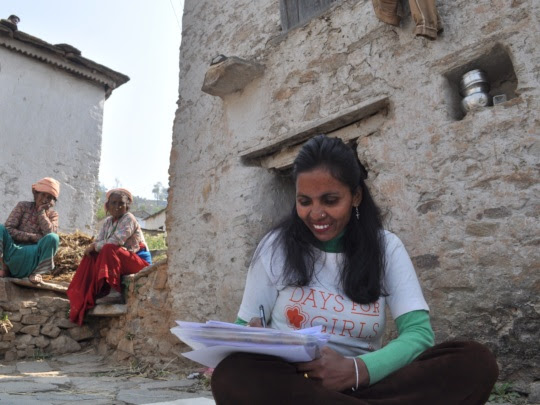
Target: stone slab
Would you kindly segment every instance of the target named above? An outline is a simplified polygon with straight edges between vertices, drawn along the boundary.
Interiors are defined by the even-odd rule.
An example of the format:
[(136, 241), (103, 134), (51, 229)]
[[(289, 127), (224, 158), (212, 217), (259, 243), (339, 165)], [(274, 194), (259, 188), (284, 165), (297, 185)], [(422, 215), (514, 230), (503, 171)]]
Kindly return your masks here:
[(114, 404), (114, 393), (110, 392), (88, 393), (84, 393), (68, 390), (57, 391), (53, 391), (39, 394), (39, 399), (49, 403), (66, 405), (69, 404), (77, 404), (81, 401), (87, 401), (93, 404), (99, 401), (108, 401), (109, 404)]
[(73, 364), (65, 366), (60, 364), (59, 368), (62, 372), (67, 373), (72, 373), (76, 374), (78, 373), (82, 374), (93, 373), (97, 374), (98, 373), (105, 373), (113, 371), (116, 367), (100, 363), (89, 363)]
[(39, 381), (40, 383), (44, 383), (53, 384), (58, 386), (62, 385), (66, 385), (71, 383), (71, 379), (67, 376), (58, 374), (56, 371), (45, 375), (40, 375), (38, 376), (39, 380), (34, 379), (34, 381)]
[(95, 306), (95, 307), (88, 311), (87, 315), (93, 316), (104, 317), (112, 317), (121, 316), (127, 314), (127, 306), (124, 304), (100, 304)]
[(123, 276), (123, 280), (136, 280), (142, 277), (148, 276), (150, 274), (154, 272), (158, 269), (158, 267), (166, 263), (168, 259), (164, 259), (156, 262), (146, 267), (137, 273), (129, 275)]
[(4, 381), (0, 382), (0, 393), (11, 393), (9, 394), (18, 393), (20, 394), (25, 393), (29, 393), (53, 391), (58, 389), (58, 386), (53, 384), (30, 381), (24, 380), (26, 381)]
[(4, 376), (12, 374), (17, 373), (17, 369), (15, 365), (1, 365), (0, 363), (0, 379)]
[(18, 362), (16, 366), (18, 372), (25, 374), (32, 373), (32, 374), (37, 373), (47, 373), (52, 371), (50, 365), (45, 361), (33, 361), (29, 362)]
[(97, 392), (104, 391), (102, 392), (113, 390), (127, 390), (138, 387), (138, 383), (128, 380), (126, 380), (121, 377), (71, 377), (71, 382), (72, 386), (81, 391)]
[(160, 381), (143, 384), (139, 386), (141, 389), (149, 389), (147, 390), (162, 388), (181, 388), (190, 387), (196, 384), (196, 380), (189, 380), (186, 379), (182, 380), (178, 380)]
[(198, 397), (196, 398), (180, 399), (173, 401), (154, 403), (151, 404), (153, 405), (215, 405), (215, 401), (212, 399), (204, 397)]
[(44, 401), (26, 396), (18, 395), (12, 395), (5, 393), (0, 393), (0, 403), (4, 405), (53, 405), (53, 402)]
[(263, 74), (264, 70), (264, 66), (258, 63), (232, 56), (217, 64), (210, 66), (206, 72), (203, 85), (201, 90), (210, 95), (223, 97), (229, 94), (242, 90), (252, 81)]
[(116, 399), (131, 404), (142, 405), (152, 403), (156, 401), (166, 402), (181, 399), (200, 397), (200, 394), (196, 393), (187, 393), (169, 390), (155, 390), (135, 389), (130, 390), (122, 390), (118, 392)]

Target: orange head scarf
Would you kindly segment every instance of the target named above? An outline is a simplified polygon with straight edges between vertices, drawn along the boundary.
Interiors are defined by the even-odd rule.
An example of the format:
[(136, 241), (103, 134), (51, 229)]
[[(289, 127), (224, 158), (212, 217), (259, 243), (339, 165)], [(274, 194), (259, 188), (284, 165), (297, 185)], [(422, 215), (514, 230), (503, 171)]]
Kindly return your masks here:
[(56, 199), (58, 198), (60, 191), (60, 183), (54, 179), (49, 177), (45, 177), (32, 185), (32, 191), (39, 192), (43, 192), (47, 193), (51, 195)]

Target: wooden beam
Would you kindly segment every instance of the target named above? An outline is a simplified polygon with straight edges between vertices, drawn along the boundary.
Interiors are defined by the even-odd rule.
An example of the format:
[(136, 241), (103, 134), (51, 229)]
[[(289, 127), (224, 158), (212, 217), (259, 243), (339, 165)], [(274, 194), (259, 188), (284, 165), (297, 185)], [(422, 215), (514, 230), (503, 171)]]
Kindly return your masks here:
[(280, 150), (288, 150), (308, 139), (312, 136), (319, 133), (330, 133), (359, 121), (376, 113), (387, 108), (389, 101), (389, 97), (385, 95), (369, 99), (361, 103), (340, 111), (330, 116), (317, 120), (311, 124), (288, 134), (275, 138), (269, 143), (252, 147), (240, 153), (241, 158), (249, 162), (251, 160), (261, 160), (261, 158), (271, 155)]
[[(366, 118), (331, 132), (326, 132), (330, 136), (340, 138), (346, 143), (368, 136), (378, 131), (387, 119), (385, 113), (379, 113)], [(261, 166), (268, 169), (285, 170), (291, 167), (296, 156), (301, 148), (307, 140), (307, 139), (302, 142), (295, 145), (285, 147), (271, 154), (252, 160), (257, 160)]]

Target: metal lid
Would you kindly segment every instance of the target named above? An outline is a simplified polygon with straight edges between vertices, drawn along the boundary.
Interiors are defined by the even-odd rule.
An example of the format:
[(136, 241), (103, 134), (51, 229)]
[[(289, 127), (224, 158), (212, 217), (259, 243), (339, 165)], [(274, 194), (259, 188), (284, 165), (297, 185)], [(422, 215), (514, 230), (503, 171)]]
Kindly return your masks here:
[(486, 73), (480, 69), (474, 69), (464, 74), (461, 79), (460, 84), (460, 89), (462, 92), (467, 88), (472, 85), (479, 83), (486, 83), (489, 89), (489, 84)]

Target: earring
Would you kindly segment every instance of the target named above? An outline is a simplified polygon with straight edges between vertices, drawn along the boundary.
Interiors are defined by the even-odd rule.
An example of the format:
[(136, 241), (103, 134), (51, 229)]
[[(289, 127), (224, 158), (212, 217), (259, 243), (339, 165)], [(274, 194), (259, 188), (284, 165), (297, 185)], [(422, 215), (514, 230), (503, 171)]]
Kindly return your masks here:
[(358, 206), (355, 206), (355, 212), (357, 221), (358, 219), (359, 221), (360, 217)]

